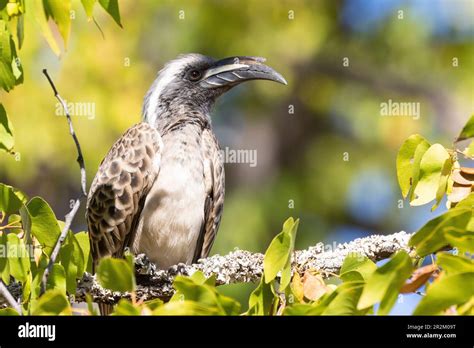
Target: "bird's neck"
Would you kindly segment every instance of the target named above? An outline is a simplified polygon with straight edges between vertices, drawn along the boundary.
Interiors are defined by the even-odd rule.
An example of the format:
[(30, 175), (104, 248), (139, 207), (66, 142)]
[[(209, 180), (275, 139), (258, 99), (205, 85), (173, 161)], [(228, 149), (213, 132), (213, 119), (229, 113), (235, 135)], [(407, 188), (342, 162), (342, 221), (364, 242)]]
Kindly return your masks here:
[(211, 128), (211, 123), (210, 112), (212, 105), (208, 105), (205, 103), (200, 103), (175, 99), (163, 99), (165, 98), (159, 100), (155, 107), (144, 105), (143, 116), (143, 121), (148, 123), (156, 128), (162, 135), (170, 131), (174, 130), (181, 125), (189, 123), (195, 124), (203, 128)]

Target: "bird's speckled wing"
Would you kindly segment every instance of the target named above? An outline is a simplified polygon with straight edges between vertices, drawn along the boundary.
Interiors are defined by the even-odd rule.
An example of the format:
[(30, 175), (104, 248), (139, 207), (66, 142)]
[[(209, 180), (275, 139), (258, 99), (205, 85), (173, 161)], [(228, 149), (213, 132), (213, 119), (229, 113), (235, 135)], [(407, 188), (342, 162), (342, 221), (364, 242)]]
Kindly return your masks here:
[(224, 161), (217, 140), (211, 130), (205, 129), (202, 135), (202, 142), (204, 150), (204, 157), (206, 160), (204, 175), (205, 184), (207, 195), (204, 210), (204, 219), (202, 228), (195, 254), (193, 262), (195, 262), (200, 258), (204, 258), (208, 256), (216, 236), (219, 226), (223, 209), (225, 190)]
[(113, 146), (102, 162), (91, 186), (87, 201), (86, 218), (89, 230), (92, 256), (95, 264), (101, 258), (105, 256), (121, 257), (125, 247), (129, 246), (133, 238), (145, 198), (158, 174), (163, 144), (157, 130), (146, 123), (140, 123), (129, 128)]

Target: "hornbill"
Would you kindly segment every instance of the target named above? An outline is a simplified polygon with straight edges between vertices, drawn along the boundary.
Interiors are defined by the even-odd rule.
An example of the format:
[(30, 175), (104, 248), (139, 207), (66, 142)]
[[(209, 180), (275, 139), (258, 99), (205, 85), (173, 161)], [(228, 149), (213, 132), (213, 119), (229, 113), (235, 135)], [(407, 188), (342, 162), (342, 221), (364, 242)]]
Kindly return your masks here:
[(144, 253), (158, 268), (165, 269), (177, 263), (191, 263), (208, 256), (220, 224), (224, 200), (224, 163), (217, 140), (212, 129), (210, 112), (217, 98), (238, 84), (251, 80), (268, 80), (286, 84), (285, 79), (277, 72), (263, 63), (265, 59), (259, 57), (239, 56), (218, 60), (199, 54), (185, 54), (167, 63), (159, 73), (144, 99), (142, 122), (131, 127), (117, 140), (103, 160), (93, 181), (87, 199), (86, 216), (94, 265), (105, 256), (121, 257), (126, 246), (134, 253)]

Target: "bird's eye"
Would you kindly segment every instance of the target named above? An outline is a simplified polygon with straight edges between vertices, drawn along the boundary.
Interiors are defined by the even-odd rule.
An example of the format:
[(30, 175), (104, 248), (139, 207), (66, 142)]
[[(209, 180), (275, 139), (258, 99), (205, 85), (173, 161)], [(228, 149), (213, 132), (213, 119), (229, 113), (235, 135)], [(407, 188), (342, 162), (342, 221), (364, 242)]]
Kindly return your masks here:
[(192, 81), (196, 81), (200, 79), (201, 77), (201, 72), (197, 70), (191, 70), (189, 73), (189, 79)]

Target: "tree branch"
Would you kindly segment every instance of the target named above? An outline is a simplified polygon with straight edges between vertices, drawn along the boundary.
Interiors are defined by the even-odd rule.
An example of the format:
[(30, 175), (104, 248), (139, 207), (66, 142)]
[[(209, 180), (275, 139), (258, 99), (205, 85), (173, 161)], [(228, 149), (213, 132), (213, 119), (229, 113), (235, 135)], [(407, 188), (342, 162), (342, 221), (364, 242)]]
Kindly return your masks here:
[(20, 306), (15, 299), (15, 297), (11, 294), (9, 290), (3, 281), (3, 280), (0, 279), (0, 294), (5, 300), (8, 304), (10, 308), (11, 307), (17, 311), (20, 315), (22, 315), (22, 311)]
[(69, 127), (69, 131), (74, 141), (78, 154), (77, 162), (79, 163), (81, 178), (81, 196), (76, 199), (70, 212), (65, 217), (65, 223), (60, 235), (51, 254), (48, 265), (43, 274), (41, 285), (41, 293), (44, 293), (48, 277), (57, 258), (59, 254), (60, 248), (71, 226), (73, 220), (80, 206), (80, 201), (83, 197), (87, 197), (86, 186), (86, 173), (84, 161), (81, 148), (73, 127), (72, 120), (68, 110), (67, 105), (63, 98), (59, 94), (55, 86), (46, 69), (43, 69), (43, 73), (49, 82), (53, 90), (55, 96), (61, 104), (65, 112)]
[[(174, 291), (172, 285), (175, 275), (191, 275), (197, 271), (201, 271), (208, 277), (215, 275), (217, 285), (253, 282), (258, 281), (262, 275), (263, 269), (263, 255), (242, 250), (236, 250), (224, 256), (216, 255), (205, 259), (201, 259), (198, 263), (190, 265), (181, 264), (173, 266), (167, 270), (156, 270), (155, 266), (142, 254), (135, 258), (137, 285), (136, 295), (138, 299), (149, 300), (156, 298), (167, 299), (173, 295)], [(302, 274), (308, 269), (316, 270), (327, 276), (331, 273), (338, 273), (346, 256), (352, 253), (358, 253), (367, 257), (373, 261), (377, 261), (387, 258), (394, 253), (400, 250), (410, 251), (408, 240), (412, 235), (402, 231), (388, 236), (374, 235), (335, 246), (326, 246), (320, 243), (305, 250), (296, 251), (293, 257), (292, 269)], [(113, 304), (122, 298), (130, 298), (130, 293), (113, 292), (103, 288), (99, 285), (94, 276), (86, 273), (78, 285), (76, 293), (76, 302), (84, 301), (87, 293), (91, 294), (93, 301)]]

